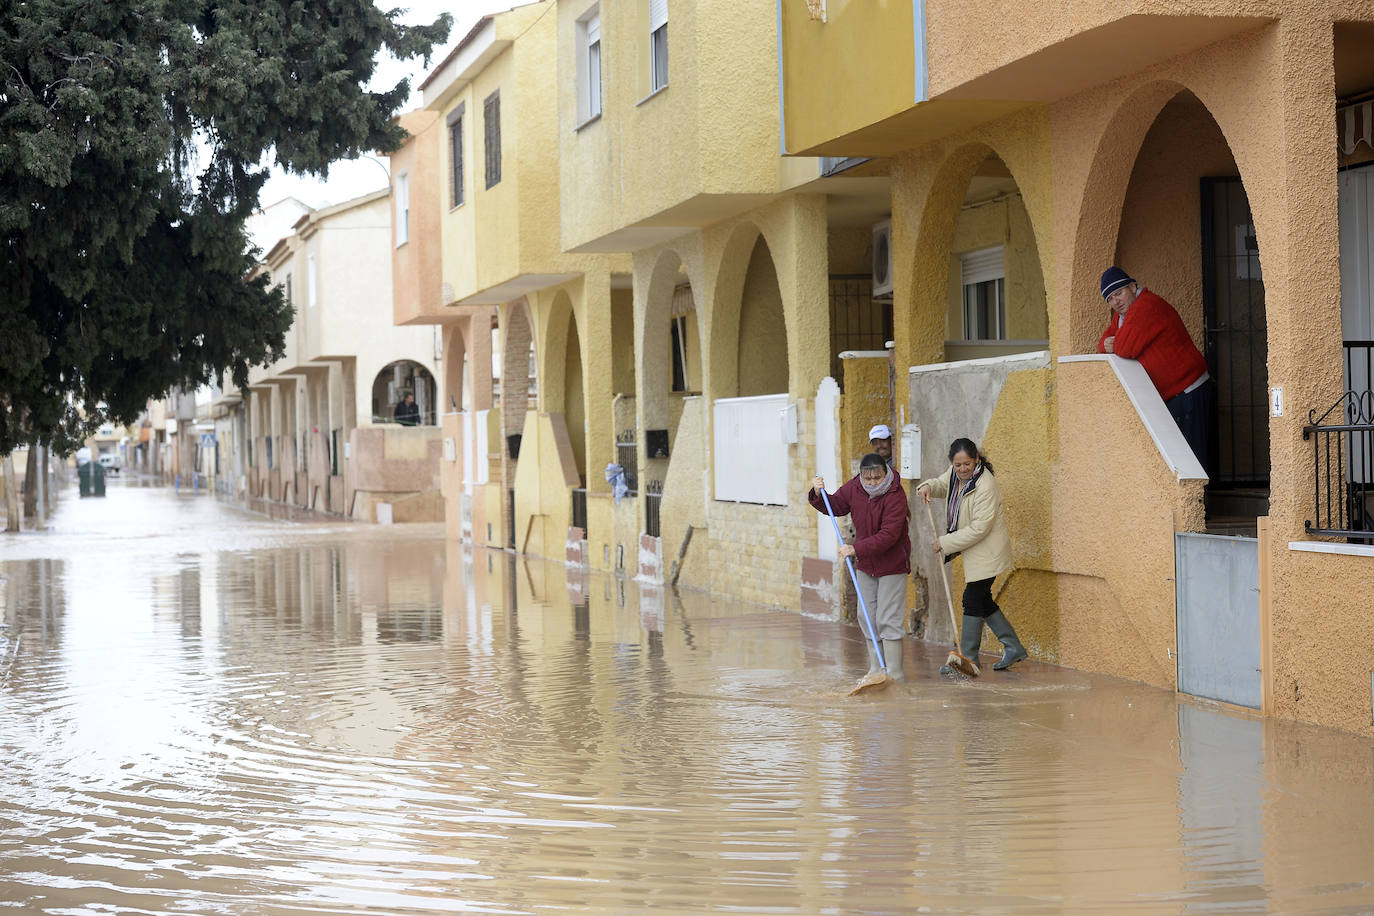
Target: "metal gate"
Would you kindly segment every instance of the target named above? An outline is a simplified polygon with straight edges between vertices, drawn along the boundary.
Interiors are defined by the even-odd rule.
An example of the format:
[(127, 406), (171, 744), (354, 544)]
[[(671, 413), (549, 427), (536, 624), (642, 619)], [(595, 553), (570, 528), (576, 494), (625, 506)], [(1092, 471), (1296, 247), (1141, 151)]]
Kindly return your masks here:
[(1210, 480), (1209, 489), (1220, 487), (1268, 488), (1270, 473), (1267, 373), (1267, 324), (1260, 254), (1247, 195), (1240, 178), (1203, 178), (1201, 190), (1203, 253), (1202, 264), (1205, 358), (1216, 385), (1215, 410), (1208, 455), (1203, 461)]
[(1259, 585), (1259, 551), (1257, 539), (1186, 533), (1175, 533), (1178, 691), (1256, 709), (1261, 707)]

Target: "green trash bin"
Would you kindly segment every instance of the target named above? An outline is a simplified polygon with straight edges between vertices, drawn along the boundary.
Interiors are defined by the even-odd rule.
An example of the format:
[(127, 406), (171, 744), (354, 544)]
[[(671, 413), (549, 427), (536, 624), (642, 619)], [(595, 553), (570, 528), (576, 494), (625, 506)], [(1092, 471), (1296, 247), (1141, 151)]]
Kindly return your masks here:
[(92, 495), (96, 497), (103, 497), (106, 495), (105, 488), (105, 472), (103, 466), (96, 462), (91, 462), (90, 465), (92, 469)]
[(91, 470), (94, 462), (78, 463), (79, 496), (83, 498), (91, 496), (91, 487), (92, 475)]

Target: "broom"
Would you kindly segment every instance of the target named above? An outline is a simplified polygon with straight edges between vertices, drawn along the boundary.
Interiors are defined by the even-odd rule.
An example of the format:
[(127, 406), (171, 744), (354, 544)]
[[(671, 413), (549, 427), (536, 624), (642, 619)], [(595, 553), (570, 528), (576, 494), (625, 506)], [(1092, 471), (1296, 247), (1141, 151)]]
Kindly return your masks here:
[[(954, 637), (954, 648), (947, 658), (946, 665), (951, 668), (970, 677), (978, 677), (981, 673), (976, 661), (961, 654), (959, 650), (958, 637), (959, 626), (955, 616), (951, 590), (943, 556), (939, 560), (940, 573), (948, 603)], [(933, 535), (938, 539), (939, 535), (930, 505), (927, 501), (925, 507)]]
[[(852, 696), (886, 686), (893, 681), (887, 670), (887, 665), (861, 590), (852, 561), (849, 557), (845, 557), (847, 567), (858, 598), (858, 603), (867, 627), (867, 635), (872, 643), (879, 669), (866, 675), (847, 695)], [(838, 543), (844, 543), (837, 521), (825, 490), (821, 486), (820, 491)]]

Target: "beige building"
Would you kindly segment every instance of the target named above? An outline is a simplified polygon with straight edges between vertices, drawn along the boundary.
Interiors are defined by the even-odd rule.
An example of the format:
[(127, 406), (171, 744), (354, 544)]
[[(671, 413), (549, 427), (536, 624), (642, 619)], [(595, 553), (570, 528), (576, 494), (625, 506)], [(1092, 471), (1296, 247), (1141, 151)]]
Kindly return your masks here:
[[(282, 360), (251, 372), (247, 390), (239, 390), (227, 378), (210, 405), (215, 420), (220, 486), (232, 492), (371, 521), (438, 520), (444, 512), (437, 477), (440, 444), (438, 430), (438, 368), (443, 343), (433, 329), (398, 327), (391, 322), (391, 251), (397, 243), (392, 226), (390, 192), (384, 190), (300, 216), (287, 235), (268, 251), (260, 268), (283, 292), (296, 311)], [(397, 422), (396, 409), (408, 393), (413, 395), (417, 416), (415, 424)]]
[[(929, 473), (944, 465), (943, 447), (956, 435), (972, 436), (994, 457), (1010, 504), (1017, 565), (996, 587), (1036, 657), (1367, 734), (1371, 727), (1371, 654), (1358, 623), (1374, 604), (1374, 547), (1354, 529), (1368, 530), (1369, 409), (1350, 406), (1368, 386), (1369, 296), (1368, 200), (1354, 156), (1367, 158), (1374, 8), (1294, 1), (1258, 8), (1237, 4), (1152, 8), (1097, 4), (1065, 16), (1017, 6), (831, 4), (815, 19), (803, 4), (782, 4), (782, 110), (787, 154), (861, 157), (890, 164), (897, 399), (922, 432), (921, 466)], [(1194, 457), (1138, 363), (1094, 353), (1108, 316), (1097, 286), (1101, 271), (1117, 263), (1176, 307), (1207, 359), (1216, 399), (1209, 453)], [(962, 361), (968, 341), (1020, 350), (1045, 339), (1043, 352)], [(929, 577), (922, 527), (916, 525), (915, 554)]]

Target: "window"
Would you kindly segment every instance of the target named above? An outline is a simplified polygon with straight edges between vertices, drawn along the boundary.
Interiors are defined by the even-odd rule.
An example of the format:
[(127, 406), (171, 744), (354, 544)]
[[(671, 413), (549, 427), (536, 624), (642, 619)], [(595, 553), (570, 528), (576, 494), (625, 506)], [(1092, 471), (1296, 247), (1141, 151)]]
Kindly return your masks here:
[(578, 123), (583, 123), (600, 115), (602, 110), (601, 83), (601, 52), (599, 14), (599, 7), (594, 7), (577, 22), (578, 48)]
[(483, 105), (484, 124), (485, 188), (490, 189), (501, 181), (500, 99), (498, 91), (487, 97)]
[(963, 340), (1006, 340), (1005, 310), (1004, 250), (1002, 246), (961, 254), (963, 302)]
[(313, 253), (307, 256), (307, 293), (308, 307), (314, 308), (317, 303), (317, 272), (316, 257)]
[(649, 0), (650, 53), (651, 71), (651, 91), (657, 91), (668, 86), (668, 73), (667, 0)]
[(287, 272), (283, 284), (284, 295), (288, 304), (294, 304), (293, 299), (293, 290), (292, 275)]
[(463, 132), (465, 104), (461, 104), (448, 114), (447, 119), (451, 168), (450, 172), (451, 190), (450, 207), (455, 208), (464, 204), (464, 175)]
[(408, 173), (403, 172), (397, 176), (396, 181), (395, 215), (396, 221), (396, 246), (399, 247), (408, 242), (408, 225), (409, 209), (408, 186)]

